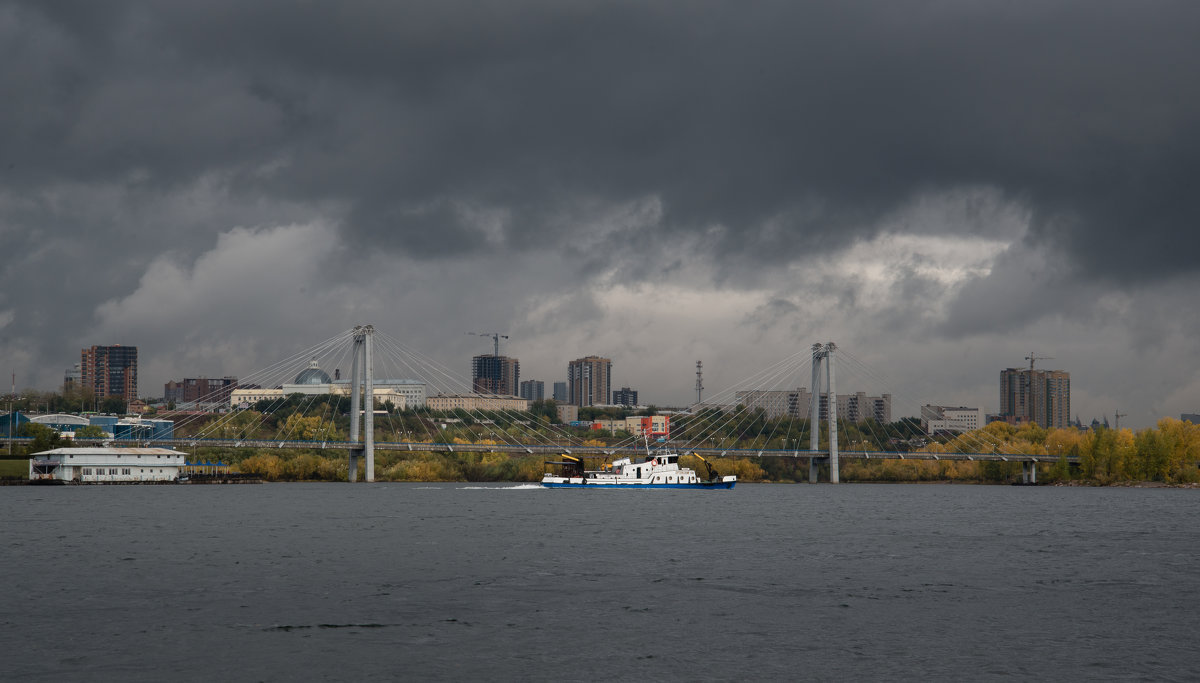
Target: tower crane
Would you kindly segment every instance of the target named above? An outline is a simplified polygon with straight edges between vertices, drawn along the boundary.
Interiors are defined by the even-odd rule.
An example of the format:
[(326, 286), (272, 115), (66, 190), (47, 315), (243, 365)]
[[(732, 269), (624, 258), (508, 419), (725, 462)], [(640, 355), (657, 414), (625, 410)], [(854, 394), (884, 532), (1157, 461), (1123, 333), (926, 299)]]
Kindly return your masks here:
[(509, 339), (510, 336), (495, 332), (479, 333), (469, 332), (466, 334), (477, 336), (492, 338), (494, 343), (494, 355), (498, 357), (499, 355), (499, 341), (501, 338), (505, 339)]
[(1024, 358), (1030, 362), (1030, 371), (1032, 372), (1034, 369), (1034, 363), (1038, 360), (1042, 360), (1055, 359), (1052, 357), (1040, 356), (1036, 356), (1034, 352), (1031, 351), (1029, 355)]
[(1120, 428), (1119, 426), (1121, 417), (1127, 417), (1129, 414), (1120, 413), (1119, 409), (1114, 413), (1115, 423), (1115, 428), (1118, 432)]

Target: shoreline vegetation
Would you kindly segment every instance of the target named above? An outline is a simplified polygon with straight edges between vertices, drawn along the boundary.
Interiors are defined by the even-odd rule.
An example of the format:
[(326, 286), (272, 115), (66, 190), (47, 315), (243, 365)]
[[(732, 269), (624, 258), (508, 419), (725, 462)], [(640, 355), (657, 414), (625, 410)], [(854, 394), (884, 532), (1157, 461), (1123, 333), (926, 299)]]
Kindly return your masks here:
[[(537, 483), (542, 479), (543, 456), (510, 456), (506, 453), (390, 452), (376, 451), (376, 482), (442, 483)], [(879, 483), (1005, 485), (1020, 482), (1020, 463), (893, 460), (843, 460), (839, 477), (843, 483)], [(222, 449), (201, 449), (193, 456), (198, 460), (223, 461), (232, 464), (232, 471), (258, 477), (264, 482), (346, 482), (348, 473), (348, 459), (345, 454), (284, 449), (259, 450), (239, 458), (236, 452)], [(808, 481), (808, 458), (727, 458), (710, 459), (722, 474), (737, 474), (741, 483), (803, 484)], [(1079, 470), (1074, 477), (1058, 478), (1059, 463), (1039, 463), (1038, 486), (1157, 488), (1200, 488), (1200, 480), (1155, 480), (1084, 477)], [(28, 459), (0, 459), (0, 483), (23, 483), (27, 481)], [(682, 466), (702, 469), (698, 460), (685, 454), (681, 459)], [(365, 480), (364, 466), (359, 466), (359, 481)], [(827, 481), (827, 468), (822, 468), (821, 481)]]
[[(1044, 429), (1032, 423), (1018, 428), (998, 421), (976, 431), (939, 439), (909, 451), (916, 453), (978, 453), (981, 442), (991, 445), (994, 452), (1042, 456), (1046, 459), (1037, 464), (1037, 479), (1040, 485), (1182, 487), (1200, 486), (1200, 426), (1165, 417), (1153, 427), (1142, 429)], [(386, 429), (377, 429), (376, 441), (433, 441), (415, 437), (421, 430), (439, 436), (438, 443), (491, 445), (496, 452), (437, 452), (376, 450), (376, 481), (425, 482), (500, 482), (531, 483), (541, 481), (545, 456), (511, 453), (465, 420), (451, 421), (439, 416), (406, 411), (397, 416), (403, 429), (389, 435)], [(843, 449), (839, 478), (846, 483), (866, 482), (1007, 484), (1020, 481), (1021, 463), (996, 461), (858, 459), (844, 456), (851, 449)], [(269, 481), (347, 481), (348, 467), (347, 453), (306, 449), (233, 449), (200, 447), (189, 453), (189, 460), (228, 463), (234, 471)], [(808, 481), (808, 457), (727, 457), (711, 459), (721, 475), (735, 475), (745, 483), (802, 483)], [(276, 421), (283, 431), (307, 440), (341, 437), (340, 425), (299, 413), (271, 416), (248, 410), (223, 428), (226, 437), (255, 438), (246, 424), (265, 430), (264, 424)], [(808, 442), (807, 421), (779, 423), (762, 419), (757, 429), (732, 435), (719, 446), (751, 450), (795, 448)], [(870, 425), (851, 433), (855, 453), (895, 450), (895, 444), (869, 443)], [(27, 478), (27, 460), (0, 460), (0, 480)], [(587, 446), (606, 446), (628, 438), (628, 434), (582, 431)], [(71, 444), (69, 440), (39, 432), (24, 454)], [(702, 471), (699, 460), (682, 448), (681, 465)], [(598, 468), (605, 458), (585, 457), (589, 468)], [(432, 428), (434, 422), (451, 422), (451, 427)], [(827, 465), (822, 467), (820, 481), (828, 481)], [(494, 432), (500, 425), (488, 422), (487, 429)]]
[[(1107, 486), (1143, 482), (1156, 485), (1191, 485), (1200, 483), (1200, 426), (1165, 417), (1154, 427), (1141, 430), (1100, 428), (1084, 431), (1073, 429), (1044, 429), (1032, 423), (1019, 428), (1000, 422), (913, 450), (921, 453), (977, 452), (979, 443), (993, 443), (997, 452), (1045, 456), (1047, 460), (1038, 464), (1038, 483)], [(376, 451), (376, 480), (423, 482), (538, 482), (542, 477), (544, 456), (516, 455), (500, 451), (503, 446), (474, 434), (451, 437), (450, 442), (496, 445), (495, 453)], [(1005, 485), (1021, 480), (1020, 462), (841, 459), (839, 476), (842, 482), (944, 482)], [(199, 451), (194, 459), (222, 459), (235, 465), (235, 471), (259, 476), (265, 481), (346, 481), (349, 461), (343, 452), (336, 455), (264, 449), (238, 457), (233, 451)], [(741, 483), (802, 483), (808, 481), (808, 458), (802, 457), (728, 457), (712, 460), (721, 475), (736, 475)], [(740, 439), (736, 448), (784, 448), (790, 437), (786, 435), (775, 442), (759, 437)], [(702, 471), (698, 458), (683, 454), (680, 465)], [(806, 443), (807, 432), (789, 430), (791, 443)], [(584, 445), (608, 446), (604, 432)], [(779, 434), (781, 430), (765, 421), (761, 430)], [(590, 469), (605, 461), (601, 458), (585, 458)], [(828, 481), (827, 465), (821, 471), (821, 481)], [(1078, 465), (1067, 464), (1068, 456), (1078, 457)], [(866, 450), (885, 450), (879, 446), (866, 446)]]

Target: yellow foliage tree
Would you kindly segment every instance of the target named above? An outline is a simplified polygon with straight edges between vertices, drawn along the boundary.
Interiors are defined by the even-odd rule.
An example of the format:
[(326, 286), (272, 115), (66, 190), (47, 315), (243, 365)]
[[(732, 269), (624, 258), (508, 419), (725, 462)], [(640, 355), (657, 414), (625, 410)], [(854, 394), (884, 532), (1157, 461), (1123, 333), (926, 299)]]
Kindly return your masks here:
[(298, 413), (292, 413), (284, 423), (281, 436), (286, 439), (293, 440), (305, 440), (310, 441), (331, 439), (330, 432), (331, 425), (323, 422), (321, 418), (316, 416), (305, 417)]
[(237, 470), (242, 473), (258, 476), (266, 480), (277, 480), (282, 477), (284, 469), (284, 460), (277, 455), (266, 453), (258, 453), (243, 460), (237, 465)]

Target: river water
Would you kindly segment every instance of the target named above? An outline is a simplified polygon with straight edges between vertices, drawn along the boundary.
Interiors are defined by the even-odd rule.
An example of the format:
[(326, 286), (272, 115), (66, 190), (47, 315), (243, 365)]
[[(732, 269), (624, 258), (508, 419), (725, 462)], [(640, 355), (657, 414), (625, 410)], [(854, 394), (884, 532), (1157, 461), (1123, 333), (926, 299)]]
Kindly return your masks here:
[(1195, 680), (1200, 650), (1200, 490), (914, 485), (740, 485), (732, 491), (626, 491), (546, 490), (532, 486), (445, 484), (270, 484), (229, 486), (0, 487), (0, 545), (6, 595), (0, 616), (5, 680), (700, 680), (1037, 678)]

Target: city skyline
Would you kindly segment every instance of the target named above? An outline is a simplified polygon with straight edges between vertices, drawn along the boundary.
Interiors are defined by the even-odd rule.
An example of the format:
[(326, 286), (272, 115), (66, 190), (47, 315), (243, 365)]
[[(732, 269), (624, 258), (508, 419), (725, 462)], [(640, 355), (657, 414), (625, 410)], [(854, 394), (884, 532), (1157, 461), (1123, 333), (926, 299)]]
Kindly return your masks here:
[(18, 388), (55, 389), (81, 349), (99, 342), (137, 345), (141, 391), (180, 377), (242, 375), (358, 324), (371, 323), (454, 369), (483, 349), (466, 331), (503, 330), (524, 374), (552, 381), (575, 354), (602, 353), (614, 359), (614, 385), (636, 385), (642, 403), (687, 405), (695, 395), (693, 363), (703, 358), (706, 392), (730, 386), (815, 342), (835, 341), (923, 402), (997, 409), (996, 375), (1034, 347), (1071, 373), (1071, 411), (1084, 419), (1123, 412), (1122, 425), (1147, 427), (1160, 417), (1200, 411), (1200, 317), (1188, 314), (1200, 282), (1200, 206), (1190, 197), (1200, 116), (1200, 48), (1193, 36), (1200, 10), (1194, 3), (978, 3), (908, 6), (879, 1), (768, 4), (753, 12), (737, 4), (679, 3), (580, 5), (520, 0), (484, 11), (468, 4), (167, 4), (124, 0), (105, 7), (9, 0), (2, 14), (0, 80), (11, 102), (0, 117), (0, 374), (18, 373)]
[[(726, 399), (733, 397), (731, 402), (727, 400), (732, 405), (743, 401), (743, 395), (757, 394), (763, 395), (750, 401), (747, 405), (758, 405), (763, 401), (786, 401), (782, 398), (776, 399), (765, 399), (765, 395), (793, 396), (798, 391), (800, 396), (806, 394), (809, 388), (800, 384), (794, 389), (768, 388), (752, 388), (747, 385), (740, 385), (736, 387), (722, 387), (722, 393), (727, 394)], [(1023, 419), (1028, 419), (1035, 411), (1032, 404), (1022, 412), (1012, 413), (1012, 407), (1004, 401), (1007, 383), (1005, 378), (1021, 371), (1021, 368), (1009, 368), (1001, 370), (1001, 400), (996, 404), (981, 403), (977, 407), (986, 414), (1016, 418), (1018, 422)], [(472, 357), (472, 376), (468, 378), (467, 386), (477, 393), (494, 393), (480, 387), (480, 379), (474, 376), (480, 365), (480, 360), (498, 362), (511, 370), (505, 375), (512, 376), (520, 364), (518, 359), (505, 356), (494, 357), (490, 353)], [(1070, 406), (1070, 373), (1058, 370), (1039, 370), (1037, 372), (1053, 378), (1064, 377), (1066, 382), (1066, 403), (1064, 408), (1058, 409), (1051, 427), (1065, 426), (1080, 415), (1072, 413)], [(571, 361), (568, 365), (568, 375), (571, 371), (569, 367), (589, 361), (601, 362), (607, 365), (604, 372), (606, 378), (600, 390), (606, 392), (612, 402), (606, 403), (597, 403), (597, 405), (615, 405), (620, 403), (616, 400), (617, 389), (611, 379), (611, 359), (594, 356), (588, 356)], [(217, 382), (219, 378), (210, 378), (202, 373), (191, 379), (186, 379), (181, 383), (171, 380), (165, 383), (163, 395), (159, 397), (153, 393), (141, 393), (140, 398), (171, 400), (180, 398), (172, 395), (172, 391), (181, 390), (177, 388), (188, 382), (195, 383)], [(848, 390), (844, 387), (839, 393), (839, 412), (847, 412), (847, 406), (843, 404), (847, 401), (857, 400), (862, 401), (866, 395), (864, 391)], [(1106, 420), (1112, 414), (1102, 413), (1084, 416), (1081, 421), (1085, 423), (1092, 419)], [(916, 417), (921, 411), (908, 410), (899, 412), (895, 417)], [(664, 407), (683, 407), (691, 405), (691, 401), (678, 403), (658, 403)], [(110, 348), (132, 350), (136, 360), (136, 347), (124, 345), (114, 345)], [(889, 406), (883, 414), (891, 415), (890, 392), (883, 391)], [(236, 383), (238, 377), (226, 375), (223, 379), (227, 382), (232, 381)], [(763, 402), (761, 407), (767, 407), (770, 415), (776, 409)], [(522, 388), (510, 395), (525, 397)], [(527, 382), (519, 379), (519, 375), (515, 375), (518, 385), (524, 386)], [(877, 375), (877, 369), (869, 368), (866, 374)], [(331, 366), (330, 371), (340, 374), (341, 368)], [(318, 367), (317, 360), (313, 359), (311, 363), (312, 367)], [(564, 384), (570, 387), (570, 380), (566, 382), (553, 382), (557, 384)], [(111, 347), (95, 346), (91, 349), (106, 349)], [(542, 384), (544, 393), (544, 383), (535, 379), (534, 383)], [(642, 402), (639, 405), (650, 405), (654, 403)], [(575, 400), (568, 394), (568, 402)], [(85, 359), (89, 349), (84, 349)], [(621, 387), (621, 391), (625, 391), (629, 387)], [(912, 396), (908, 396), (909, 402), (914, 400)], [(638, 391), (632, 391), (634, 396), (638, 395)], [(1169, 414), (1159, 417), (1174, 417)], [(878, 398), (867, 397), (878, 402)], [(801, 402), (808, 406), (806, 399)], [(997, 405), (998, 409), (993, 409), (993, 405)], [(1010, 403), (1015, 399), (1009, 397)], [(795, 401), (793, 397), (787, 401)], [(853, 399), (856, 394), (859, 399)], [(1040, 423), (1045, 420), (1036, 420)], [(1013, 390), (1008, 390), (1011, 395)], [(1122, 413), (1122, 418), (1127, 415)]]

